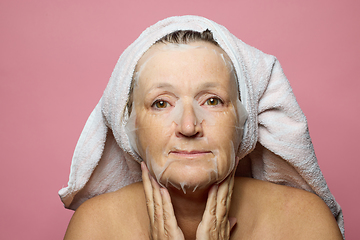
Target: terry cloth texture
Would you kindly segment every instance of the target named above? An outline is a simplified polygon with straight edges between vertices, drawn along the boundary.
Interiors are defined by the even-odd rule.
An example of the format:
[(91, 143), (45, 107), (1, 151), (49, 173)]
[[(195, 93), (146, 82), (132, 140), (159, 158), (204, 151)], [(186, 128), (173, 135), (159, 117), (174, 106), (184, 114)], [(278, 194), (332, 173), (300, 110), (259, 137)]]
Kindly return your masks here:
[[(142, 55), (158, 40), (167, 34), (180, 30), (192, 30), (201, 32), (208, 29), (213, 33), (214, 38), (231, 59), (238, 77), (241, 100), (249, 115), (245, 125), (243, 139), (237, 153), (242, 159), (237, 170), (237, 176), (250, 176), (254, 178), (307, 190), (320, 196), (328, 205), (337, 221), (341, 231), (344, 235), (344, 229), (342, 212), (340, 207), (329, 190), (318, 164), (308, 130), (307, 121), (296, 100), (289, 83), (278, 61), (274, 56), (268, 55), (246, 44), (234, 36), (224, 27), (206, 18), (195, 16), (168, 17), (145, 30), (134, 43), (129, 46), (120, 57), (117, 63), (102, 97), (88, 119), (78, 142), (73, 156), (68, 186), (60, 190), (59, 194), (66, 208), (76, 209), (81, 203), (90, 198), (103, 193), (115, 191), (127, 185), (141, 180), (140, 158), (131, 147), (125, 128), (127, 121), (126, 106), (129, 95), (129, 91), (135, 67)], [(241, 166), (252, 166), (246, 169)]]

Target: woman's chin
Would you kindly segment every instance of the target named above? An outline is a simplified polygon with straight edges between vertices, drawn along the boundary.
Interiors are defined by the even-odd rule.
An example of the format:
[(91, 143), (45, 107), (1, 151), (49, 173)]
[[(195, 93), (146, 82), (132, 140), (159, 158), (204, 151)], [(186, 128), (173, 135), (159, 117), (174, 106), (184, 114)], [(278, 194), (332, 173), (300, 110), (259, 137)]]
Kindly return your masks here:
[(181, 171), (179, 168), (175, 171), (167, 171), (171, 169), (167, 169), (164, 173), (160, 180), (161, 183), (168, 188), (175, 188), (183, 191), (184, 192), (192, 192), (198, 189), (202, 189), (210, 186), (218, 181), (218, 177), (217, 171), (209, 169), (189, 169), (186, 171)]
[(223, 166), (219, 171), (217, 162), (210, 160), (206, 161), (202, 160), (192, 159), (194, 160), (177, 160), (171, 161), (163, 171), (155, 172), (154, 173), (161, 184), (162, 185), (168, 188), (175, 188), (184, 192), (191, 192), (197, 189), (202, 189), (207, 188), (214, 184), (219, 182), (225, 178), (228, 171), (228, 167)]

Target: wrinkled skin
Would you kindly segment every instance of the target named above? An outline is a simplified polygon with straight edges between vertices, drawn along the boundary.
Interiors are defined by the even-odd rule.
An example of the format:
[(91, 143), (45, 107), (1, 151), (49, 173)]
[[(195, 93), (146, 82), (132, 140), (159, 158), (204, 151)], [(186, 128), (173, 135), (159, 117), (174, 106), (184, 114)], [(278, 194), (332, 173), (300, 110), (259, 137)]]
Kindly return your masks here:
[[(150, 174), (143, 161), (141, 164), (143, 182), (146, 198), (147, 207), (150, 220), (150, 236), (152, 240), (163, 240), (167, 239), (176, 240), (181, 240), (185, 239), (182, 231), (177, 224), (177, 222), (169, 193), (167, 189), (160, 186)], [(225, 240), (230, 238), (230, 232), (232, 228), (236, 223), (236, 219), (229, 219), (228, 216), (234, 183), (234, 170), (231, 175), (226, 178), (220, 185), (216, 184), (211, 187), (209, 192), (205, 210), (203, 215), (202, 220), (198, 226), (196, 233), (196, 240)]]
[[(189, 194), (197, 199), (202, 199), (200, 206), (205, 212), (198, 212), (195, 217), (199, 219), (196, 234), (194, 229), (190, 231), (197, 240), (222, 239), (230, 239), (230, 231), (236, 220), (229, 220), (228, 216), (234, 183), (235, 161), (235, 151), (240, 143), (238, 128), (238, 114), (236, 108), (238, 94), (235, 76), (226, 60), (227, 56), (222, 49), (212, 44), (204, 42), (196, 42), (185, 48), (175, 49), (163, 44), (157, 44), (151, 47), (138, 62), (137, 72), (138, 80), (134, 90), (134, 106), (136, 114), (135, 126), (136, 130), (136, 145), (140, 155), (145, 160), (142, 164), (143, 181), (150, 224), (150, 233), (151, 239), (185, 239), (184, 233), (178, 225), (176, 211), (193, 203), (188, 201)], [(184, 190), (183, 197), (174, 192)], [(174, 210), (173, 201), (177, 199), (177, 205)], [(187, 194), (185, 188), (192, 190)]]
[[(238, 120), (236, 105), (238, 94), (235, 76), (224, 60), (224, 51), (220, 48), (212, 44), (204, 42), (194, 42), (192, 48), (179, 49), (163, 48), (165, 44), (157, 44), (151, 47), (138, 62), (139, 79), (134, 89), (134, 107), (136, 114), (136, 144), (140, 155), (146, 162), (151, 173), (162, 186), (166, 186), (170, 183), (179, 189), (185, 185), (189, 189), (206, 188), (225, 179), (233, 169), (235, 164), (235, 151), (240, 143), (239, 133), (237, 132)], [(174, 117), (177, 107), (181, 103), (181, 112)], [(203, 117), (199, 120), (199, 111), (194, 106), (201, 109)], [(175, 117), (175, 121), (168, 121)]]

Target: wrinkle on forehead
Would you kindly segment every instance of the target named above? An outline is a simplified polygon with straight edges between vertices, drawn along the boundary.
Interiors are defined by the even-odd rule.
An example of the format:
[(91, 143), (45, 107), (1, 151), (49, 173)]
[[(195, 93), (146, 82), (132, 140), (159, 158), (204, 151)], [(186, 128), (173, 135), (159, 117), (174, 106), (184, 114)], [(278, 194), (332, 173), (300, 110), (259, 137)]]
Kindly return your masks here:
[[(230, 72), (234, 75), (236, 80), (236, 74), (235, 74), (233, 65), (230, 59), (227, 55), (221, 48), (210, 43), (200, 41), (194, 42), (187, 44), (168, 43), (166, 44), (159, 43), (152, 46), (140, 59), (135, 69), (134, 74), (133, 80), (135, 86), (137, 86), (140, 76), (143, 71), (150, 60), (154, 58), (157, 55), (162, 52), (171, 51), (184, 51), (193, 50), (200, 49), (198, 50), (204, 49), (211, 50), (214, 54), (222, 59), (222, 61), (228, 70)], [(199, 44), (205, 44), (211, 44), (211, 48), (204, 45), (196, 45)]]

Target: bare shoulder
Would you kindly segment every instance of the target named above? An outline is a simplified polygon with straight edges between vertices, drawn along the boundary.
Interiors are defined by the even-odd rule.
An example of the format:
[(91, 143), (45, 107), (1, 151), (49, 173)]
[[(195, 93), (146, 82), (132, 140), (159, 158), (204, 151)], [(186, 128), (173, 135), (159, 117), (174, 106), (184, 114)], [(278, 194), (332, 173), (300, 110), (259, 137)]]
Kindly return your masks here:
[(143, 216), (147, 216), (145, 199), (142, 182), (132, 184), (112, 193), (108, 193), (91, 198), (82, 204), (75, 212), (70, 222), (64, 239), (142, 239), (145, 237), (144, 233), (148, 233), (144, 226), (148, 226), (148, 220)]
[(240, 203), (231, 206), (234, 213), (238, 219), (238, 226), (237, 233), (242, 232), (254, 239), (342, 239), (337, 223), (330, 210), (323, 200), (316, 195), (303, 190), (262, 181), (249, 178), (236, 178), (232, 202)]

